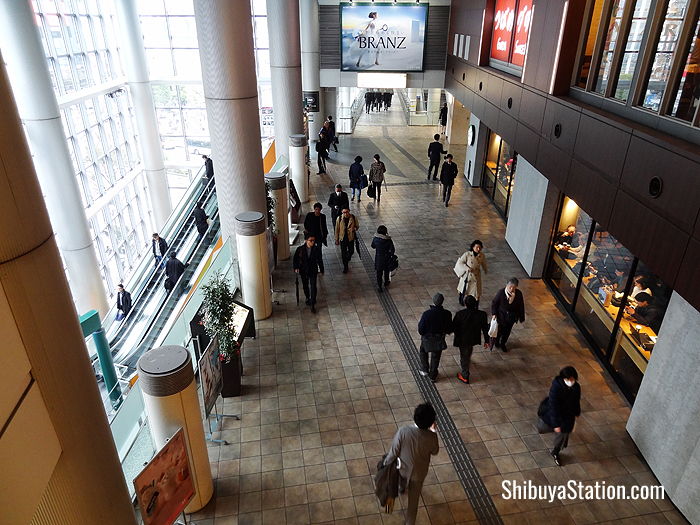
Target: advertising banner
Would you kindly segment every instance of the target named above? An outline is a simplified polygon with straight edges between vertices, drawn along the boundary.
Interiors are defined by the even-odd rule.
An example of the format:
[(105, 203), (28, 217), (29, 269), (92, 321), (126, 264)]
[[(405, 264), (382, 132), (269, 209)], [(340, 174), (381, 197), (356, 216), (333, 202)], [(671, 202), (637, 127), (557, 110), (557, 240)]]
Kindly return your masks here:
[(496, 0), (491, 47), (491, 57), (504, 62), (509, 62), (512, 32), (515, 16), (515, 6), (516, 0)]
[(195, 494), (183, 429), (181, 427), (139, 474), (133, 481), (144, 525), (171, 525), (182, 512)]
[(341, 4), (341, 25), (342, 71), (423, 71), (425, 30), (428, 12), (428, 4), (410, 5), (403, 4), (383, 5), (369, 4), (359, 5), (349, 5)]
[(512, 50), (511, 63), (520, 67), (524, 66), (527, 49), (528, 38), (533, 11), (532, 0), (520, 0), (518, 6), (518, 12), (515, 23), (515, 33), (514, 42)]
[(205, 412), (205, 417), (209, 415), (222, 389), (222, 378), (221, 363), (218, 357), (218, 341), (212, 340), (208, 347), (207, 347), (199, 361), (199, 365), (200, 381)]

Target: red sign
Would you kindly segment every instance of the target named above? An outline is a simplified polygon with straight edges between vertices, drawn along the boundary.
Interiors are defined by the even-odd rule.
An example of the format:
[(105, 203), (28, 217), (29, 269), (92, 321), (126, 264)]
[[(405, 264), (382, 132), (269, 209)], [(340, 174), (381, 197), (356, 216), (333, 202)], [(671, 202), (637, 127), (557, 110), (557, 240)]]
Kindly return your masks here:
[(495, 10), (491, 47), (491, 57), (505, 62), (509, 61), (511, 47), (512, 33), (515, 17), (515, 12), (516, 0), (497, 0)]
[(532, 0), (520, 0), (518, 7), (518, 12), (516, 20), (514, 42), (510, 62), (515, 65), (523, 67), (527, 50), (528, 37), (531, 23), (533, 10), (532, 5)]

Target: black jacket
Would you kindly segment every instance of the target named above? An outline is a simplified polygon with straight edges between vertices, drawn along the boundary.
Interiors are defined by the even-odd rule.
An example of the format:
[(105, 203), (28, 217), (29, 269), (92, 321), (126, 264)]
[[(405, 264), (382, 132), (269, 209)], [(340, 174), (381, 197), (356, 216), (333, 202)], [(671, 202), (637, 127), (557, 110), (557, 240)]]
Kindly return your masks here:
[(448, 152), (443, 149), (443, 145), (439, 141), (435, 141), (429, 144), (428, 151), (428, 157), (433, 161), (439, 161), (442, 154), (446, 154)]
[(580, 403), (581, 390), (578, 381), (572, 387), (568, 387), (564, 382), (563, 378), (557, 376), (552, 381), (544, 413), (539, 417), (552, 428), (560, 427), (562, 432), (570, 432), (574, 429), (575, 418), (581, 414)]
[(392, 511), (394, 505), (394, 501), (399, 498), (399, 472), (396, 459), (387, 465), (383, 465), (386, 455), (384, 455), (377, 465), (377, 472), (374, 477), (375, 485), (375, 494), (379, 500), (381, 506), (386, 508), (387, 513)]
[(358, 162), (353, 162), (349, 168), (349, 172), (350, 188), (361, 188), (361, 178), (364, 172), (363, 166)]
[(336, 127), (335, 122), (331, 120), (330, 122), (329, 120), (329, 125), (328, 129), (329, 135), (331, 138), (335, 137), (336, 133)]
[[(167, 251), (168, 245), (164, 238), (159, 238), (158, 241), (160, 249), (161, 256), (165, 257), (167, 255)], [(154, 257), (156, 254), (156, 243), (155, 239), (152, 239), (152, 250)]]
[(314, 212), (308, 212), (304, 221), (304, 230), (315, 237), (316, 237), (317, 244), (320, 243), (327, 245), (327, 241), (326, 241), (328, 234), (326, 215), (322, 213), (317, 217)]
[(447, 122), (447, 112), (448, 114), (447, 108), (443, 106), (440, 110), (439, 115), (439, 120), (441, 125), (445, 126)]
[(443, 162), (439, 179), (442, 184), (446, 186), (450, 186), (454, 185), (458, 170), (457, 166), (455, 162), (447, 163), (449, 162)]
[(349, 201), (348, 194), (342, 190), (339, 197), (335, 192), (331, 193), (327, 205), (339, 213), (344, 209), (347, 208), (349, 209)]
[(438, 352), (444, 350), (447, 346), (445, 339), (446, 334), (452, 333), (452, 314), (441, 306), (431, 305), (429, 309), (423, 313), (418, 325), (418, 331), (421, 336), (421, 349), (426, 352)]
[(131, 294), (126, 291), (117, 294), (117, 309), (122, 311), (126, 316), (132, 307), (132, 301)]
[(179, 280), (180, 276), (184, 273), (185, 267), (183, 263), (174, 257), (170, 257), (167, 261), (165, 271), (168, 278), (173, 285)]
[(492, 301), (491, 310), (492, 315), (496, 315), (498, 324), (513, 324), (516, 322), (525, 322), (525, 317), (524, 302), (522, 292), (516, 289), (515, 293), (515, 297), (512, 303), (509, 303), (505, 294), (505, 288), (499, 290)]
[(307, 251), (307, 247), (305, 242), (295, 250), (293, 261), (293, 270), (299, 270), (299, 274), (308, 275), (318, 274), (319, 269), (319, 250), (318, 246), (314, 246), (311, 250), (310, 257)]
[(206, 177), (211, 178), (214, 176), (213, 162), (211, 158), (207, 158), (205, 161), (205, 173)]
[(395, 253), (395, 249), (393, 241), (389, 235), (376, 234), (371, 243), (371, 247), (376, 250), (375, 257), (375, 269), (377, 272), (386, 270), (390, 259), (391, 255)]
[(489, 330), (488, 318), (486, 312), (479, 310), (470, 310), (465, 308), (456, 313), (452, 322), (454, 333), (454, 340), (453, 345), (457, 347), (481, 345), (481, 337), (483, 333), (484, 341), (489, 341), (488, 329)]
[(195, 209), (193, 213), (195, 221), (195, 225), (199, 228), (208, 226), (207, 221), (208, 217), (204, 209), (200, 207)]

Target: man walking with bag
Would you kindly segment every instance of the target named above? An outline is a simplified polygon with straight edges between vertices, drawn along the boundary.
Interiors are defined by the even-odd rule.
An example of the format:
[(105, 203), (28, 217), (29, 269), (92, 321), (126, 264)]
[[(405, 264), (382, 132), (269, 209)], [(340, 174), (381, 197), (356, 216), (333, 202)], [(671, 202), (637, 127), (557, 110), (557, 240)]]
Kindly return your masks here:
[(492, 311), (492, 320), (496, 319), (498, 326), (496, 336), (491, 338), (491, 344), (499, 348), (504, 352), (508, 352), (506, 344), (515, 322), (525, 322), (525, 315), (523, 294), (518, 289), (518, 279), (513, 277), (508, 280), (504, 289), (499, 290), (492, 301), (491, 309)]
[(316, 238), (308, 232), (305, 237), (305, 243), (298, 247), (294, 253), (293, 262), (293, 269), (301, 278), (306, 299), (306, 305), (310, 305), (312, 313), (316, 313), (315, 307), (317, 295), (317, 276), (319, 269), (319, 251), (315, 246)]
[(448, 153), (443, 149), (443, 145), (439, 142), (440, 136), (439, 134), (434, 134), (434, 142), (430, 143), (428, 149), (428, 155), (430, 162), (427, 179), (430, 180), (433, 169), (434, 167), (434, 172), (432, 175), (433, 180), (437, 180), (437, 177), (440, 163), (440, 159), (441, 155)]
[(441, 293), (437, 293), (433, 298), (433, 305), (426, 311), (422, 315), (418, 325), (418, 330), (421, 337), (420, 355), (421, 367), (420, 374), (429, 377), (431, 381), (436, 382), (438, 377), (438, 369), (442, 351), (447, 348), (447, 344), (445, 340), (446, 335), (452, 332), (452, 317), (451, 312), (443, 308), (444, 297)]
[(337, 218), (335, 226), (335, 241), (336, 245), (340, 245), (342, 261), (344, 266), (343, 273), (347, 273), (349, 263), (354, 253), (356, 233), (359, 227), (359, 223), (354, 215), (350, 213), (350, 209), (346, 208), (342, 210), (342, 215)]
[(453, 321), (454, 339), (453, 345), (459, 348), (461, 370), (457, 376), (459, 380), (466, 384), (470, 383), (470, 362), (473, 351), (473, 347), (481, 344), (481, 339), (482, 333), (484, 338), (484, 348), (489, 348), (488, 319), (486, 312), (478, 310), (478, 304), (474, 296), (468, 295), (465, 300), (466, 308), (457, 312), (454, 317)]

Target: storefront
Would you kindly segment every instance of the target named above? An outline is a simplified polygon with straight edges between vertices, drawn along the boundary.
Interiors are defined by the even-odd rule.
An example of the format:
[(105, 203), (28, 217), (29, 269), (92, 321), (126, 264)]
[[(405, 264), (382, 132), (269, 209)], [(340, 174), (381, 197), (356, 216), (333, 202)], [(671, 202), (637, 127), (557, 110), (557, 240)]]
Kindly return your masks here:
[(549, 284), (615, 378), (628, 399), (634, 400), (653, 350), (661, 323), (671, 296), (672, 290), (608, 232), (597, 223), (571, 199), (565, 196), (560, 208), (558, 228), (551, 247), (546, 277)]
[(513, 191), (517, 157), (516, 153), (509, 144), (494, 132), (490, 132), (489, 136), (481, 186), (483, 190), (503, 217), (507, 220), (511, 196)]

